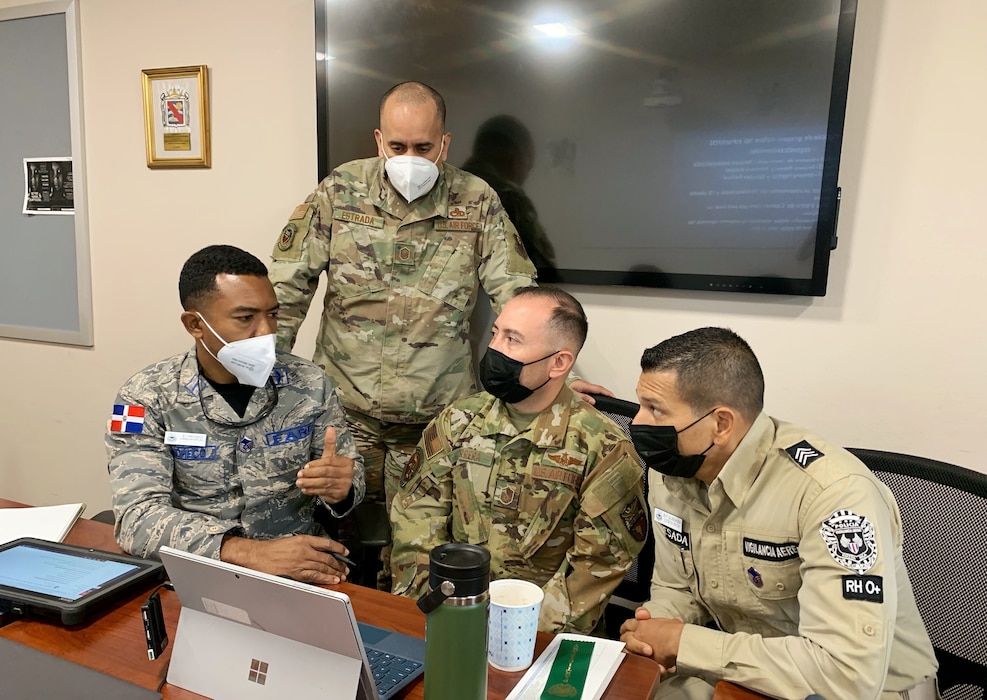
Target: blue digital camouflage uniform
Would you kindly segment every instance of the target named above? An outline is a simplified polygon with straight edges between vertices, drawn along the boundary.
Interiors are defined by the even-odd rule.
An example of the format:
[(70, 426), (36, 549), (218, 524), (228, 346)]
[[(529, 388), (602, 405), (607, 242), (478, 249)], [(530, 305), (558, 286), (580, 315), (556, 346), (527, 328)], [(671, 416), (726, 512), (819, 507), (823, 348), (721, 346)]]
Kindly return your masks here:
[(392, 566), (395, 593), (415, 597), (424, 594), (427, 584), (429, 551), (445, 542), (467, 542), (485, 546), (491, 553), (491, 579), (521, 578), (542, 586), (545, 592), (539, 626), (543, 631), (594, 631), (612, 591), (620, 583), (646, 539), (647, 517), (642, 488), (642, 469), (633, 447), (617, 425), (564, 386), (555, 402), (520, 433), (511, 422), (504, 403), (483, 392), (450, 405), (429, 425), (404, 474), (402, 489), (393, 501), (391, 516), (393, 533)]
[[(315, 499), (302, 493), (295, 485), (296, 473), (308, 462), (322, 455), (326, 428), (336, 428), (338, 454), (355, 459), (353, 485), (354, 505), (362, 500), (364, 493), (363, 465), (345, 423), (343, 412), (323, 371), (312, 363), (279, 351), (271, 378), (276, 386), (276, 404), (271, 407), (272, 386), (255, 390), (241, 419), (200, 373), (194, 348), (148, 367), (127, 381), (115, 399), (117, 405), (143, 408), (143, 420), (130, 420), (130, 433), (119, 424), (112, 425), (106, 436), (117, 542), (125, 551), (149, 558), (163, 545), (218, 559), (224, 534), (257, 539), (271, 539), (292, 534), (318, 534), (313, 518)], [(194, 434), (178, 439), (181, 444), (165, 445), (166, 432)], [(205, 446), (195, 446), (196, 436), (204, 436)], [(229, 427), (220, 423), (242, 423), (246, 427)]]
[[(649, 503), (654, 515), (656, 554), (650, 601), (644, 604), (653, 617), (682, 619), (685, 623), (677, 658), (678, 675), (658, 685), (656, 698), (710, 698), (716, 681), (726, 679), (774, 697), (803, 698), (815, 692), (827, 698), (894, 698), (934, 676), (937, 665), (929, 639), (918, 612), (902, 556), (902, 528), (899, 510), (889, 489), (850, 453), (793, 425), (777, 421), (761, 413), (704, 495), (698, 480), (650, 474)], [(718, 630), (703, 626), (714, 619)]]

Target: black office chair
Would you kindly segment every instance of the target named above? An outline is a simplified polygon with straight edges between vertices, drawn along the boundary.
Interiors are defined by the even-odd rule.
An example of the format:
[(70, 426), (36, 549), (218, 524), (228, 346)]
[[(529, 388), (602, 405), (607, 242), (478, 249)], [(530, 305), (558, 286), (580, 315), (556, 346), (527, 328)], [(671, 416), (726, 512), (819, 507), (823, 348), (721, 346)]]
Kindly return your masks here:
[[(606, 634), (610, 637), (618, 639), (621, 623), (633, 616), (635, 609), (650, 598), (651, 576), (654, 564), (654, 539), (649, 517), (649, 523), (647, 536), (644, 546), (621, 582), (615, 590), (604, 612)], [(592, 395), (596, 402), (595, 407), (614, 421), (629, 435), (629, 424), (639, 410), (639, 404), (600, 395)], [(641, 461), (643, 488), (647, 499), (647, 466)]]
[(917, 606), (931, 638), (939, 664), (938, 681), (944, 700), (984, 700), (987, 696), (987, 475), (947, 463), (909, 455), (867, 449), (847, 448), (892, 489), (902, 515), (904, 534), (904, 558), (915, 595)]

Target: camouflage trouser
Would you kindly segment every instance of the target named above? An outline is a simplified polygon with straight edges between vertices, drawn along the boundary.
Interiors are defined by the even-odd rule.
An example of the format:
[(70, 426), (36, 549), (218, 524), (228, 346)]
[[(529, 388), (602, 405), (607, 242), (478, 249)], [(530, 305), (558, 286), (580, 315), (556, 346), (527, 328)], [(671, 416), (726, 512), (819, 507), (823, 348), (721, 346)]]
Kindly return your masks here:
[[(389, 514), (391, 501), (399, 489), (401, 479), (406, 465), (428, 424), (407, 424), (382, 421), (346, 408), (348, 426), (357, 447), (364, 460), (366, 488), (365, 502), (385, 503)], [(391, 592), (390, 549), (390, 545), (381, 551), (382, 568), (378, 575), (377, 589)]]

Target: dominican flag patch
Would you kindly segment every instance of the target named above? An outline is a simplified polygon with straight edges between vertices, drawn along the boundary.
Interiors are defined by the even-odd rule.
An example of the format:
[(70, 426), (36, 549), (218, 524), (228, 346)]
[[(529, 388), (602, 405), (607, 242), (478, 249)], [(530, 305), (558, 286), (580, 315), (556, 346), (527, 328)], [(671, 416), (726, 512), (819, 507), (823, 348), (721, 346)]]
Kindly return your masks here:
[(141, 434), (143, 430), (145, 412), (145, 407), (137, 405), (126, 405), (114, 404), (112, 414), (110, 421), (110, 432)]

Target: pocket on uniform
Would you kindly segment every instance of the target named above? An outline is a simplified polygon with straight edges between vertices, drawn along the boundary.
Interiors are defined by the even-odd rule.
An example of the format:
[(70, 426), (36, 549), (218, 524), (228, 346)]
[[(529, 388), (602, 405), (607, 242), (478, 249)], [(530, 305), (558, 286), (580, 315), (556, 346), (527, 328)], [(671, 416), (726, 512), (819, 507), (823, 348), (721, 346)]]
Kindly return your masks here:
[(430, 259), (418, 285), (419, 290), (460, 311), (464, 311), (468, 308), (476, 290), (478, 261), (475, 253), (477, 234), (473, 232), (447, 231)]
[[(520, 555), (528, 560), (533, 556), (556, 534), (570, 510), (570, 505), (577, 496), (576, 491), (562, 483), (535, 480), (522, 485), (518, 509), (520, 519), (527, 517), (525, 533), (518, 547)], [(569, 523), (570, 531), (567, 535), (571, 538), (573, 534)]]
[(797, 559), (781, 562), (773, 562), (745, 556), (743, 562), (747, 584), (751, 592), (758, 598), (762, 600), (783, 600), (797, 597), (801, 584), (800, 570), (801, 560)]
[(361, 226), (335, 223), (330, 246), (329, 279), (331, 288), (336, 295), (342, 298), (364, 295), (385, 288), (386, 284), (384, 279), (385, 269), (391, 263), (378, 247), (384, 245), (380, 235), (380, 231)]

